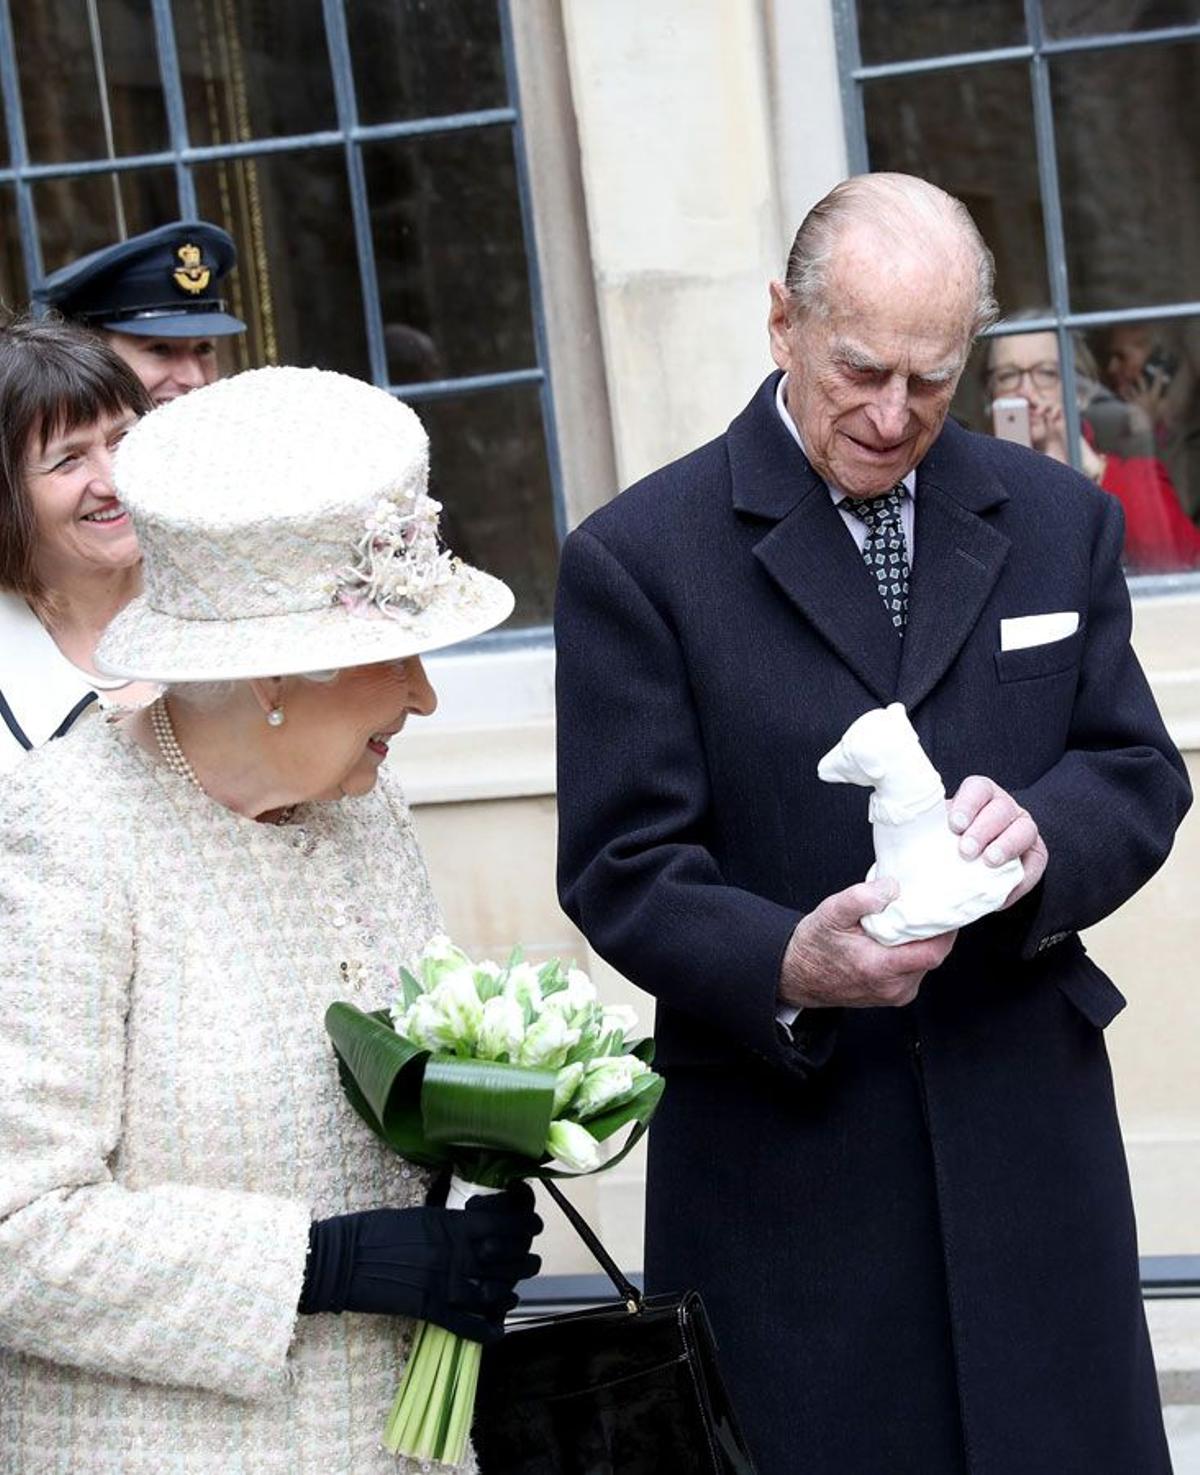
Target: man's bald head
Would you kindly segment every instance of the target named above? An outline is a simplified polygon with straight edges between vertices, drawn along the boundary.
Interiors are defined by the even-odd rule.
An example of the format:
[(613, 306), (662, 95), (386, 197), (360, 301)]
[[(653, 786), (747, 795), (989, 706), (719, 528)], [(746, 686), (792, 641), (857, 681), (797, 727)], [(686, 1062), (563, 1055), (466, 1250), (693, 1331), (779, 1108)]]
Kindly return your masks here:
[(788, 259), (785, 283), (794, 311), (827, 315), (831, 294), (831, 280), (840, 266), (855, 272), (871, 261), (874, 270), (893, 271), (902, 278), (911, 266), (935, 267), (945, 293), (962, 292), (968, 342), (997, 318), (993, 258), (963, 203), (939, 188), (914, 176), (894, 173), (876, 173), (852, 177), (838, 185), (809, 212), (796, 234)]

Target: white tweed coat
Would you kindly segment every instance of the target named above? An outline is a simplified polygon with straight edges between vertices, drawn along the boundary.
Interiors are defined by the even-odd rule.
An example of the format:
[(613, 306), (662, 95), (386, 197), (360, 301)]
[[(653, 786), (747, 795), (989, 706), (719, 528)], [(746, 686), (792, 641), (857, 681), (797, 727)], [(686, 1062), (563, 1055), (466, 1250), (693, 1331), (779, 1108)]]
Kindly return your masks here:
[(342, 996), (378, 1008), (391, 997), (386, 970), (441, 927), (405, 802), (385, 769), (370, 796), (303, 808), (289, 827), (256, 824), (221, 808), (161, 766), (111, 723), (96, 720), (32, 755), (0, 784), (0, 1472), (15, 1475), (393, 1475), (415, 1467), (384, 1454), (377, 1443), (403, 1364), (411, 1324), (382, 1316), (296, 1316), (311, 1217), (423, 1201), (427, 1177), (384, 1151), (344, 1102), (322, 1020), (326, 1005)]

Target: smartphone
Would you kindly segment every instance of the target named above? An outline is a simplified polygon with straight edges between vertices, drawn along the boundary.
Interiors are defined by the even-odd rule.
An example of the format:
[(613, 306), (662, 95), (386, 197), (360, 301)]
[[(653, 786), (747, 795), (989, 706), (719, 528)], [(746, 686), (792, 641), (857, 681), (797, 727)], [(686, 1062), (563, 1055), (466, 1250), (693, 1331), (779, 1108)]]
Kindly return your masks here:
[(1029, 402), (1021, 397), (1002, 397), (994, 400), (992, 406), (993, 432), (996, 437), (1021, 444), (1027, 447), (1031, 446)]
[(1156, 385), (1169, 386), (1179, 366), (1178, 360), (1160, 345), (1156, 345), (1146, 360), (1143, 370), (1143, 381), (1149, 388)]

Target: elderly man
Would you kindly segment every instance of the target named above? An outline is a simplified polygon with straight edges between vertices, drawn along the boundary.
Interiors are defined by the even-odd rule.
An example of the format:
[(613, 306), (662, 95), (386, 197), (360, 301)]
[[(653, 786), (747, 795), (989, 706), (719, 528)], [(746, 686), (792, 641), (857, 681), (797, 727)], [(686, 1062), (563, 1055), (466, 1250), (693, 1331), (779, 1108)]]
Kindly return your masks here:
[[(669, 1084), (651, 1140), (646, 1267), (651, 1290), (700, 1288), (711, 1311), (729, 1381), (763, 1475), (1151, 1475), (1170, 1470), (1139, 1292), (1131, 1198), (1101, 1030), (1124, 1004), (1076, 936), (1129, 898), (1163, 862), (1191, 795), (1131, 648), (1119, 505), (1071, 470), (1023, 448), (967, 433), (945, 417), (974, 335), (993, 315), (991, 258), (960, 203), (918, 179), (876, 174), (840, 184), (801, 225), (783, 283), (771, 284), (770, 345), (777, 367), (724, 435), (627, 491), (567, 539), (558, 598), (560, 882), (563, 904), (602, 956), (659, 999), (659, 1060)], [(901, 700), (952, 795), (947, 821), (981, 867), (1020, 857), (1024, 874), (1001, 911), (955, 933), (886, 949), (859, 922), (888, 903), (891, 884), (860, 882), (872, 859), (864, 790), (818, 782), (816, 761), (865, 710)], [(1023, 645), (1005, 621), (1053, 614)]]

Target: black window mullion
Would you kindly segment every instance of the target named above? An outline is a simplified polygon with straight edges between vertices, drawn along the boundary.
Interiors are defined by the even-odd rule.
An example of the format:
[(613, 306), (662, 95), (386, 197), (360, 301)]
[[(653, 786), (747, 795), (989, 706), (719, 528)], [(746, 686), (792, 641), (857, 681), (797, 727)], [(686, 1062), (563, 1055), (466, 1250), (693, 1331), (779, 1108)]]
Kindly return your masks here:
[(31, 182), (23, 175), (29, 161), (9, 0), (0, 0), (0, 81), (4, 95), (3, 102), (11, 162), (15, 186), (18, 226), (27, 281), (31, 284), (40, 283), (44, 275)]
[[(858, 48), (854, 0), (834, 0), (834, 15), (843, 88), (847, 71), (851, 80), (858, 82), (891, 79), (988, 66), (1005, 62), (1030, 60), (1034, 48), (1028, 44), (993, 48), (983, 51), (948, 53), (902, 61), (862, 65)], [(1073, 56), (1114, 49), (1126, 50), (1140, 46), (1200, 40), (1200, 22), (1146, 31), (1102, 33), (1090, 36), (1054, 38), (1042, 37), (1037, 49), (1047, 56)], [(853, 30), (853, 45), (843, 43), (842, 30), (845, 26)]]
[(344, 134), (344, 145), (367, 340), (368, 356), (372, 380), (377, 386), (386, 387), (389, 379), (382, 313), (361, 145), (352, 137), (358, 125), (358, 111), (350, 48), (343, 0), (322, 0), (322, 4), (334, 89), (339, 130)]
[[(322, 148), (344, 147), (348, 137), (357, 144), (512, 125), (517, 114), (507, 108), (357, 127), (348, 134), (340, 129), (329, 129), (302, 135), (280, 135), (199, 146), (188, 146), (179, 152), (171, 150), (98, 159), (37, 164), (26, 163), (19, 173), (29, 180), (62, 178), (183, 164), (189, 167), (197, 164)], [(0, 166), (0, 184), (14, 181), (18, 171)]]
[(398, 384), (390, 383), (386, 386), (393, 395), (409, 403), (454, 397), (523, 385), (542, 385), (546, 377), (540, 366), (436, 380), (416, 381)]
[(1154, 45), (1184, 41), (1200, 41), (1200, 22), (1133, 32), (1118, 32), (1043, 40), (1042, 49), (1049, 55), (1076, 55), (1111, 49), (1128, 50), (1135, 46)]
[(858, 28), (856, 0), (835, 0), (833, 14), (836, 50), (839, 58), (839, 80), (844, 129), (847, 142), (848, 170), (851, 175), (867, 172), (870, 168), (867, 141), (862, 81), (857, 79), (862, 71), (861, 50)]
[(1081, 470), (1080, 444), (1081, 430), (1073, 340), (1064, 320), (1070, 312), (1069, 283), (1057, 163), (1056, 142), (1048, 59), (1043, 49), (1045, 37), (1041, 0), (1025, 0), (1026, 29), (1034, 53), (1029, 61), (1037, 163), (1050, 290), (1050, 303), (1056, 323), (1067, 444), (1071, 465)]
[(190, 144), (181, 73), (171, 5), (171, 0), (151, 0), (160, 74), (167, 116), (170, 142), (173, 155), (180, 215), (184, 220), (197, 219), (198, 210), (192, 167), (183, 157)]

